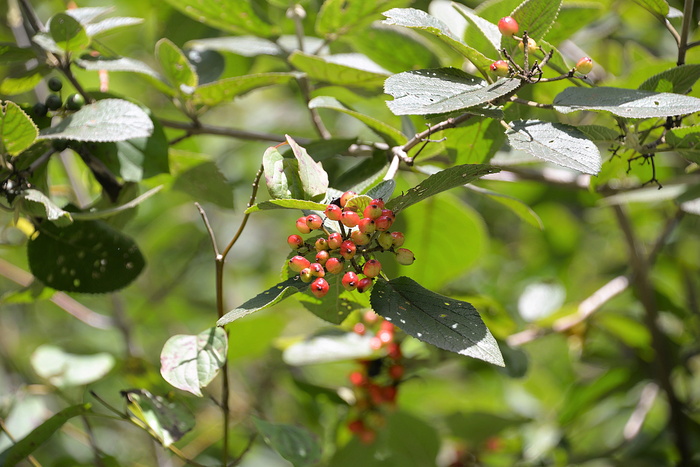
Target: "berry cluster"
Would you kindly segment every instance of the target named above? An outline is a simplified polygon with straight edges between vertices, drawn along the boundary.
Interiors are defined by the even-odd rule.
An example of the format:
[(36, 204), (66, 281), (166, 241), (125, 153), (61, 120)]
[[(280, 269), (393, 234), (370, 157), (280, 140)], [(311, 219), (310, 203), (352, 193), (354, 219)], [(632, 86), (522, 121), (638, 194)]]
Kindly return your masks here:
[(389, 230), (396, 219), (393, 211), (385, 208), (383, 199), (371, 199), (348, 190), (335, 202), (328, 205), (324, 212), (325, 219), (315, 213), (297, 218), (296, 227), (301, 234), (307, 234), (317, 230), (322, 231), (323, 235), (315, 238), (312, 243), (296, 233), (287, 237), (287, 243), (297, 254), (290, 259), (288, 263), (290, 270), (299, 274), (302, 281), (311, 283), (310, 292), (318, 298), (325, 296), (329, 290), (329, 285), (325, 277), (326, 273), (335, 274), (343, 274), (341, 282), (345, 290), (363, 293), (371, 288), (374, 280), (381, 273), (382, 265), (374, 256), (378, 252), (393, 252), (398, 262), (404, 265), (411, 265), (415, 258), (411, 251), (402, 247), (404, 240), (404, 233)]
[(53, 93), (48, 95), (44, 103), (36, 103), (32, 109), (35, 116), (39, 117), (43, 117), (47, 115), (49, 111), (56, 112), (63, 108), (68, 111), (76, 111), (82, 108), (85, 103), (85, 99), (81, 94), (75, 93), (69, 95), (64, 102), (59, 94), (63, 87), (63, 83), (59, 78), (51, 77), (48, 81), (47, 85)]
[(375, 332), (370, 341), (371, 347), (375, 350), (386, 348), (387, 356), (379, 359), (358, 361), (362, 368), (349, 374), (349, 379), (355, 394), (355, 413), (348, 423), (348, 429), (356, 435), (362, 442), (369, 443), (373, 442), (376, 437), (376, 429), (382, 425), (383, 421), (382, 410), (386, 407), (391, 408), (395, 406), (398, 388), (405, 372), (402, 362), (402, 355), (399, 343), (395, 341), (395, 328), (392, 323), (383, 319), (371, 310), (364, 313), (361, 321), (355, 324), (353, 331), (361, 335), (371, 332)]

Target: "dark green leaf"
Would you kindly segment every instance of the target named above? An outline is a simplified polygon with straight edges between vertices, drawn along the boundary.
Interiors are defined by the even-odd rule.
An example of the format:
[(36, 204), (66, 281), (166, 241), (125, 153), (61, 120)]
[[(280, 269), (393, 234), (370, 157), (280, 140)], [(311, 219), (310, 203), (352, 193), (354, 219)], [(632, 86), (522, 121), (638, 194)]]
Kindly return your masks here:
[(528, 419), (516, 418), (511, 415), (502, 415), (490, 413), (478, 412), (471, 412), (467, 413), (454, 413), (446, 417), (446, 422), (452, 435), (459, 439), (466, 440), (470, 446), (479, 447), (490, 438), (497, 436), (505, 429), (522, 425), (528, 422)]
[(321, 459), (321, 448), (314, 436), (305, 429), (290, 425), (284, 424), (272, 423), (253, 417), (253, 422), (267, 444), (296, 467), (301, 467), (315, 464)]
[(666, 142), (672, 150), (678, 151), (683, 156), (700, 164), (700, 128), (694, 126), (692, 127), (684, 127), (671, 129), (666, 134)]
[(319, 12), (316, 22), (316, 31), (318, 35), (333, 40), (352, 31), (360, 29), (368, 25), (373, 21), (380, 18), (379, 14), (391, 8), (404, 6), (412, 2), (408, 0), (377, 0), (370, 2), (363, 0), (326, 0), (323, 4)]
[(546, 36), (548, 42), (556, 45), (560, 44), (565, 40), (571, 37), (574, 33), (590, 24), (602, 16), (605, 11), (602, 4), (590, 2), (566, 3), (562, 4), (558, 16)]
[(521, 84), (520, 80), (507, 78), (499, 80), (492, 84), (454, 68), (442, 68), (438, 69), (410, 71), (391, 76), (386, 81), (384, 87), (386, 93), (392, 95), (395, 99), (386, 103), (395, 115), (416, 115), (435, 114), (451, 112), (487, 103), (513, 92), (519, 88)]
[(511, 129), (506, 132), (510, 145), (514, 148), (525, 152), (546, 161), (585, 173), (595, 175), (601, 170), (601, 157), (597, 146), (575, 127), (563, 124), (532, 120), (512, 122)]
[(143, 257), (137, 246), (131, 238), (112, 228), (102, 221), (77, 221), (65, 227), (61, 228), (46, 222), (40, 224), (38, 235), (29, 240), (27, 249), (30, 269), (36, 277), (47, 285), (57, 290), (84, 293), (105, 293), (120, 289), (128, 285), (139, 275), (145, 264)]
[(24, 63), (36, 57), (34, 50), (30, 47), (26, 47), (22, 48), (10, 43), (4, 43), (0, 42), (0, 65), (9, 65), (18, 62)]
[(173, 189), (187, 193), (194, 199), (200, 202), (210, 202), (215, 204), (224, 208), (233, 209), (233, 185), (227, 180), (213, 161), (205, 161), (186, 170), (178, 174), (173, 184)]
[(166, 0), (181, 12), (197, 21), (222, 30), (235, 33), (246, 33), (266, 37), (274, 35), (279, 33), (279, 28), (263, 21), (255, 12), (251, 5), (249, 0), (239, 0), (227, 2), (192, 0)]
[(109, 353), (101, 353), (89, 355), (83, 355), (71, 354), (58, 347), (51, 345), (42, 345), (35, 350), (31, 356), (32, 367), (37, 374), (55, 387), (83, 386), (99, 380), (109, 373), (115, 364), (115, 358)]
[(197, 74), (185, 55), (176, 45), (166, 38), (162, 38), (156, 44), (156, 54), (162, 69), (164, 75), (173, 87), (181, 93), (187, 95), (192, 94), (199, 83)]
[(78, 20), (66, 13), (58, 13), (49, 20), (48, 26), (51, 37), (55, 43), (62, 51), (74, 53), (83, 50), (89, 46), (90, 42), (90, 38), (84, 28)]
[(308, 201), (295, 199), (274, 199), (272, 200), (262, 202), (248, 208), (245, 212), (246, 214), (264, 210), (283, 209), (306, 210), (324, 211), (326, 207), (326, 204), (318, 203), (312, 201)]
[(166, 447), (179, 440), (195, 426), (195, 419), (191, 412), (183, 405), (152, 394), (144, 389), (134, 389), (120, 392), (127, 401), (129, 410), (140, 419), (155, 433), (162, 443)]
[(220, 327), (213, 327), (195, 335), (176, 335), (169, 338), (162, 349), (160, 357), (161, 367), (160, 372), (164, 379), (173, 386), (201, 397), (201, 389), (207, 386), (217, 375), (221, 367), (225, 364), (227, 357), (228, 341), (226, 331)]
[(120, 99), (105, 99), (86, 105), (80, 110), (67, 117), (55, 126), (40, 131), (40, 139), (63, 139), (79, 141), (106, 142), (124, 141), (136, 138), (145, 138), (153, 134), (154, 126), (148, 114), (136, 104)]
[(367, 191), (366, 195), (373, 199), (382, 199), (386, 201), (390, 199), (395, 189), (396, 184), (395, 180), (384, 180)]
[(289, 62), (297, 69), (307, 74), (311, 79), (332, 84), (352, 87), (369, 88), (380, 88), (389, 73), (360, 54), (349, 54), (321, 57), (296, 51), (289, 58)]
[(219, 52), (215, 50), (194, 50), (190, 49), (185, 51), (189, 61), (195, 69), (195, 71), (199, 78), (199, 85), (201, 86), (215, 82), (221, 77), (226, 67), (226, 61), (224, 56)]
[(440, 295), (424, 288), (418, 283), (407, 277), (400, 277), (387, 282), (380, 280), (375, 284), (371, 294), (372, 309), (410, 335), (443, 349), (482, 360), (500, 366), (505, 366), (498, 345), (472, 304)]
[(213, 106), (233, 100), (236, 96), (241, 96), (252, 90), (268, 86), (279, 84), (284, 84), (295, 78), (297, 74), (280, 72), (281, 73), (262, 73), (251, 75), (238, 76), (224, 79), (199, 86), (196, 90), (194, 96), (195, 102), (209, 106)]
[(672, 68), (649, 78), (640, 85), (638, 89), (643, 91), (664, 92), (669, 92), (679, 94), (687, 94), (700, 77), (700, 64), (687, 64)]
[(252, 313), (271, 306), (299, 292), (307, 289), (309, 284), (303, 282), (297, 277), (293, 277), (277, 284), (244, 303), (235, 309), (227, 313), (216, 322), (217, 326), (224, 326), (240, 318)]
[(31, 119), (18, 105), (11, 101), (0, 101), (0, 154), (7, 154), (14, 156), (20, 153), (31, 146), (38, 136), (38, 129)]
[(466, 165), (455, 166), (441, 171), (429, 177), (425, 180), (405, 193), (393, 199), (387, 204), (387, 208), (392, 209), (396, 213), (412, 205), (439, 193), (455, 187), (465, 185), (487, 174), (498, 172), (500, 170), (492, 166), (477, 164), (464, 164)]
[(646, 91), (607, 87), (586, 88), (578, 87), (569, 87), (556, 96), (553, 103), (557, 111), (565, 113), (581, 110), (607, 111), (619, 116), (627, 118), (647, 118), (664, 117), (688, 114), (700, 111), (700, 99), (684, 95), (668, 93), (658, 93)]
[(90, 412), (90, 404), (80, 404), (66, 408), (55, 414), (36, 428), (28, 435), (0, 454), (0, 464), (6, 467), (12, 467), (23, 461), (44, 443), (70, 419)]

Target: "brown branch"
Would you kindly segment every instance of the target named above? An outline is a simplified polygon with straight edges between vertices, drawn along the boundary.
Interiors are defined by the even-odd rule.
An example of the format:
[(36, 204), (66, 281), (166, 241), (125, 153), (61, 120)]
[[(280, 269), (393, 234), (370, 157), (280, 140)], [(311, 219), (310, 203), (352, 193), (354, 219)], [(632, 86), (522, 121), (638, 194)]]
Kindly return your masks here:
[[(163, 126), (186, 131), (188, 135), (192, 135), (207, 134), (212, 135), (225, 136), (243, 140), (258, 141), (283, 142), (286, 141), (285, 136), (268, 133), (240, 130), (201, 123), (197, 124), (190, 122), (183, 122), (161, 119), (160, 122)], [(296, 137), (295, 139), (300, 145), (308, 144), (313, 140), (306, 138)]]

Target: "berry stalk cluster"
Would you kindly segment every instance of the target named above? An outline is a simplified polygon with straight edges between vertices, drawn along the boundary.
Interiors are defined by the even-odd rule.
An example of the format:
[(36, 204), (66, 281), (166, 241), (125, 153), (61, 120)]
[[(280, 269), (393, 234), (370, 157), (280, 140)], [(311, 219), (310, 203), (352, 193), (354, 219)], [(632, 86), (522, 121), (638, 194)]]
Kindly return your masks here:
[(301, 234), (308, 234), (316, 230), (322, 231), (324, 235), (317, 237), (313, 243), (304, 239), (301, 235), (295, 234), (288, 236), (287, 243), (297, 253), (288, 261), (289, 268), (298, 274), (302, 281), (311, 283), (310, 292), (319, 299), (329, 292), (329, 284), (325, 278), (326, 274), (343, 274), (341, 282), (345, 290), (363, 293), (371, 288), (376, 277), (380, 275), (383, 266), (374, 254), (381, 252), (393, 252), (399, 264), (408, 265), (412, 264), (415, 258), (411, 251), (402, 247), (404, 240), (404, 233), (389, 230), (396, 219), (393, 211), (385, 208), (383, 199), (372, 199), (347, 190), (337, 201), (328, 205), (324, 212), (325, 219), (315, 213), (297, 218), (296, 227)]

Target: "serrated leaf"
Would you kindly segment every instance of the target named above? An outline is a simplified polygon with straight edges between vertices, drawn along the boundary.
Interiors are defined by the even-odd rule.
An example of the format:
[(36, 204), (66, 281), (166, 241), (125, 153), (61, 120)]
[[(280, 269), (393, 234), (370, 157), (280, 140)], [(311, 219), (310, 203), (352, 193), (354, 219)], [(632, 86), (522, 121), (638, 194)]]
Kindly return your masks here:
[(42, 130), (38, 139), (63, 139), (79, 141), (108, 142), (124, 141), (136, 138), (144, 138), (149, 136), (153, 133), (154, 125), (147, 113), (137, 105), (122, 99), (105, 99), (86, 105), (81, 109), (65, 118), (55, 126)]
[(350, 299), (351, 294), (345, 290), (341, 283), (342, 277), (340, 274), (327, 274), (325, 277), (329, 285), (329, 290), (327, 294), (321, 298), (318, 298), (309, 293), (299, 295), (298, 300), (305, 308), (320, 318), (333, 324), (341, 324), (350, 313), (355, 310), (361, 308), (360, 304)]
[(247, 301), (235, 309), (227, 313), (216, 322), (217, 326), (223, 326), (252, 313), (271, 306), (299, 292), (307, 289), (309, 284), (302, 282), (298, 277), (294, 277), (281, 282), (274, 286), (259, 294), (255, 297)]
[(498, 172), (499, 169), (491, 166), (479, 164), (466, 164), (448, 168), (430, 176), (419, 184), (409, 190), (405, 193), (393, 199), (386, 204), (387, 208), (392, 210), (396, 213), (412, 205), (439, 193), (455, 187), (465, 185), (487, 174)]
[(37, 236), (30, 239), (27, 248), (30, 269), (34, 276), (48, 286), (58, 290), (83, 293), (105, 293), (123, 288), (133, 281), (141, 272), (145, 264), (143, 256), (132, 239), (101, 221), (77, 221), (63, 228), (44, 222), (39, 225)]
[(320, 96), (311, 100), (308, 105), (310, 109), (324, 108), (336, 110), (351, 116), (359, 120), (366, 125), (384, 140), (389, 146), (396, 146), (405, 143), (408, 139), (403, 133), (395, 128), (379, 120), (350, 109), (346, 107), (333, 97), (327, 96)]
[(109, 58), (101, 56), (95, 57), (88, 55), (73, 60), (79, 66), (87, 70), (92, 71), (106, 70), (112, 72), (130, 72), (143, 74), (159, 80), (164, 79), (161, 75), (144, 62), (135, 59), (124, 57)]
[(296, 50), (289, 58), (290, 64), (300, 71), (306, 73), (311, 79), (336, 85), (365, 88), (377, 88), (381, 87), (388, 74), (385, 70), (359, 54), (346, 54), (338, 56), (331, 56), (321, 57), (303, 53)]
[(290, 425), (284, 424), (272, 423), (253, 417), (252, 418), (254, 423), (258, 431), (269, 446), (279, 453), (282, 457), (291, 462), (294, 467), (302, 467), (316, 464), (321, 459), (321, 448), (314, 436), (305, 429)]
[(127, 17), (113, 17), (115, 18), (110, 18), (94, 23), (87, 24), (85, 27), (88, 36), (93, 37), (117, 29), (140, 24), (144, 22), (143, 18)]
[(214, 50), (222, 52), (228, 52), (247, 57), (254, 57), (260, 55), (265, 55), (280, 56), (284, 55), (284, 50), (276, 43), (270, 40), (255, 36), (232, 36), (230, 37), (223, 37), (200, 39), (187, 42), (185, 47), (195, 50)]
[(695, 126), (689, 127), (673, 128), (666, 133), (665, 141), (669, 146), (671, 150), (677, 151), (687, 158), (697, 163), (700, 163), (700, 127)]
[(61, 348), (51, 345), (42, 345), (33, 352), (30, 359), (34, 371), (41, 377), (49, 381), (49, 383), (57, 387), (80, 386), (86, 385), (99, 380), (111, 371), (115, 364), (115, 358), (109, 353), (100, 353), (89, 355), (78, 355), (65, 352)]
[(446, 350), (479, 359), (500, 366), (505, 366), (498, 344), (485, 325), (476, 309), (469, 303), (444, 296), (426, 289), (408, 277), (400, 277), (387, 282), (380, 280), (375, 284), (371, 294), (372, 309), (411, 336)]
[(578, 125), (576, 128), (586, 135), (587, 138), (593, 141), (608, 143), (619, 142), (621, 134), (616, 130), (607, 126), (595, 125)]
[(686, 94), (700, 78), (700, 64), (687, 64), (675, 67), (653, 76), (649, 78), (640, 85), (638, 89), (640, 90), (658, 92), (670, 92), (680, 94)]
[(371, 347), (372, 334), (360, 335), (353, 332), (345, 332), (333, 330), (314, 335), (301, 341), (294, 343), (285, 349), (282, 356), (284, 362), (289, 365), (298, 366), (332, 362), (369, 359), (375, 352)]
[(376, 199), (389, 200), (394, 192), (396, 185), (396, 181), (392, 179), (390, 180), (384, 180), (367, 191), (366, 194), (369, 198)]
[(158, 438), (165, 447), (169, 446), (180, 439), (195, 426), (195, 419), (191, 412), (182, 404), (152, 394), (144, 389), (133, 389), (120, 392), (127, 402), (129, 411), (135, 416), (145, 423)]
[(313, 158), (311, 158), (305, 149), (297, 144), (291, 136), (285, 135), (288, 143), (292, 150), (297, 161), (298, 169), (298, 174), (303, 192), (303, 199), (308, 199), (318, 201), (323, 199), (328, 189), (328, 176), (320, 162), (316, 162)]
[(173, 386), (201, 397), (201, 389), (207, 386), (216, 376), (227, 360), (228, 341), (226, 331), (219, 327), (213, 327), (195, 335), (175, 335), (167, 340), (161, 352), (160, 358), (161, 366), (160, 372), (164, 379)]
[(227, 180), (213, 161), (207, 161), (189, 168), (178, 174), (175, 178), (172, 189), (187, 193), (194, 199), (200, 202), (210, 202), (224, 208), (233, 209), (233, 185)]
[(410, 8), (395, 8), (383, 13), (388, 18), (383, 22), (386, 24), (401, 26), (424, 31), (436, 37), (471, 61), (484, 77), (487, 77), (487, 70), (493, 61), (485, 56), (477, 50), (469, 46), (451, 32), (445, 23), (423, 11)]
[[(453, 2), (452, 7), (469, 22), (469, 27), (468, 31), (469, 37), (469, 43), (476, 48), (476, 44), (490, 46), (488, 53), (482, 48), (478, 46), (478, 50), (482, 50), (485, 55), (496, 56), (500, 56), (501, 33), (496, 25), (484, 19), (473, 12), (473, 10), (463, 5)], [(475, 36), (479, 37), (476, 40)]]
[(545, 122), (534, 120), (512, 122), (511, 127), (506, 133), (509, 142), (512, 147), (549, 162), (585, 173), (593, 175), (597, 174), (601, 168), (601, 157), (597, 146), (575, 127), (558, 123)]
[(7, 154), (14, 156), (20, 153), (31, 146), (38, 136), (38, 129), (29, 116), (15, 103), (11, 101), (0, 101), (0, 154)]
[(90, 38), (85, 29), (80, 22), (70, 15), (66, 13), (59, 13), (50, 18), (48, 26), (49, 32), (56, 46), (66, 52), (74, 53), (86, 49), (90, 44)]
[(265, 201), (249, 207), (245, 212), (247, 214), (259, 211), (267, 210), (282, 209), (304, 210), (323, 211), (328, 205), (311, 201), (292, 199), (275, 199), (273, 200)]
[(501, 149), (505, 140), (504, 130), (498, 119), (474, 116), (468, 121), (455, 128), (446, 130), (440, 135), (430, 136), (438, 140), (442, 136), (447, 138), (444, 145), (448, 155), (455, 165), (479, 163), (486, 163)]
[(569, 87), (555, 97), (553, 104), (556, 110), (562, 113), (568, 113), (581, 110), (606, 111), (625, 118), (655, 118), (689, 114), (700, 111), (700, 99), (684, 95), (668, 93), (658, 93), (646, 91), (606, 87), (587, 88), (577, 87)]
[(297, 77), (295, 73), (278, 72), (264, 73), (232, 77), (199, 86), (195, 91), (194, 98), (196, 103), (209, 106), (213, 106), (233, 100), (235, 97), (243, 95), (250, 91), (264, 87), (279, 84), (284, 84)]
[[(565, 40), (573, 36), (576, 32), (597, 20), (604, 14), (605, 10), (602, 4), (588, 1), (581, 1), (574, 3), (563, 3), (556, 19), (546, 36), (549, 43), (556, 44), (560, 44)], [(547, 46), (544, 50), (550, 50)]]
[(74, 221), (70, 212), (65, 211), (58, 206), (49, 198), (45, 194), (38, 190), (34, 189), (29, 189), (22, 191), (18, 199), (23, 201), (23, 211), (33, 216), (44, 218), (60, 227), (66, 226)]
[(669, 13), (670, 8), (666, 0), (633, 0), (633, 1), (653, 14), (660, 16), (665, 18)]
[(379, 17), (380, 13), (394, 7), (404, 6), (411, 2), (408, 0), (377, 0), (370, 2), (363, 0), (327, 0), (323, 4), (317, 16), (315, 28), (319, 36), (324, 36), (332, 40), (342, 35), (348, 34), (354, 30), (363, 28)]
[(155, 52), (163, 73), (166, 78), (174, 88), (183, 94), (188, 95), (192, 93), (199, 83), (197, 74), (194, 68), (189, 62), (187, 58), (182, 51), (173, 42), (166, 38), (162, 38), (156, 44)]
[(239, 0), (228, 2), (218, 2), (195, 0), (167, 0), (167, 2), (184, 14), (197, 21), (222, 30), (235, 33), (245, 33), (267, 37), (279, 34), (279, 28), (263, 21), (255, 12), (251, 5), (249, 0)]
[(12, 467), (23, 461), (44, 443), (68, 421), (72, 418), (86, 414), (90, 411), (90, 404), (80, 404), (66, 408), (55, 414), (36, 428), (29, 434), (17, 442), (0, 454), (0, 464), (6, 467)]
[[(517, 22), (521, 31), (527, 31), (529, 37), (537, 41), (545, 37), (545, 36), (555, 21), (563, 0), (527, 0), (522, 3), (513, 11), (511, 15)], [(501, 44), (505, 47), (515, 42), (510, 38), (503, 37)]]
[(69, 15), (78, 21), (83, 24), (89, 24), (95, 21), (100, 17), (105, 15), (115, 10), (115, 7), (84, 7), (82, 8), (75, 8), (67, 10), (65, 13)]
[(521, 84), (520, 80), (507, 78), (499, 80), (495, 83), (490, 84), (483, 80), (454, 68), (438, 68), (440, 69), (410, 71), (391, 76), (385, 82), (384, 89), (386, 93), (392, 95), (395, 99), (386, 103), (395, 115), (420, 115), (446, 113), (460, 110), (487, 103), (517, 90)]

